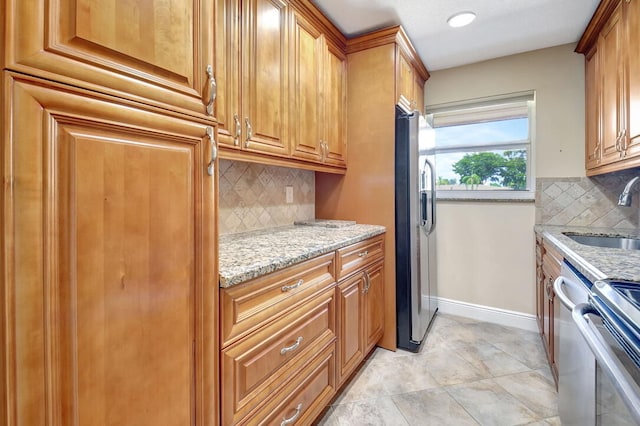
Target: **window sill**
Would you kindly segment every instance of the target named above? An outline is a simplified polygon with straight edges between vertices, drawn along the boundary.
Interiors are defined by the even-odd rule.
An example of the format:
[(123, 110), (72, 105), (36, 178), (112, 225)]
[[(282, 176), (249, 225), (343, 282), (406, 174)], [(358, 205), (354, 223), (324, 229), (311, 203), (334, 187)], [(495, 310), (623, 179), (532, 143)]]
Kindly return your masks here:
[(474, 202), (488, 202), (531, 203), (535, 203), (535, 191), (520, 191), (516, 192), (508, 191), (498, 193), (498, 191), (473, 191), (469, 190), (459, 191), (441, 190), (436, 192), (436, 200), (439, 201)]

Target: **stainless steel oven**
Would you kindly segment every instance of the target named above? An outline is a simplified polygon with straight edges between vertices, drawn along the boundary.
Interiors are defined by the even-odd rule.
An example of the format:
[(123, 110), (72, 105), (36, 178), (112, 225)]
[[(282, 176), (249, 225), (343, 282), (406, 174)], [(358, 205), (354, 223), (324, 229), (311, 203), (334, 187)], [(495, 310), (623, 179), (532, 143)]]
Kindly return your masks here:
[[(564, 307), (560, 324), (560, 358), (558, 362), (559, 378), (559, 411), (563, 425), (640, 425), (640, 315), (640, 298), (634, 299), (635, 291), (640, 297), (640, 284), (599, 281), (593, 285), (569, 265), (565, 263), (560, 276), (553, 285)], [(584, 290), (576, 293), (576, 288)]]

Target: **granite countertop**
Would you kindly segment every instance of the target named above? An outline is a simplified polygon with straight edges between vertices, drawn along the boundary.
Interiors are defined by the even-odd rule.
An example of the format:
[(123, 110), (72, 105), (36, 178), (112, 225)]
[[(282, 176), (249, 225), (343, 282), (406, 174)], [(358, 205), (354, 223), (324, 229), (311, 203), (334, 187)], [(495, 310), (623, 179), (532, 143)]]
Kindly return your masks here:
[(564, 232), (577, 234), (600, 235), (611, 235), (634, 238), (640, 238), (640, 230), (629, 229), (599, 228), (541, 225), (535, 225), (535, 231), (542, 234), (546, 241), (550, 243), (560, 251), (568, 262), (582, 273), (588, 279), (593, 282), (604, 279), (622, 280), (640, 282), (640, 250), (631, 250), (595, 247), (577, 243), (562, 233)]
[(381, 226), (349, 223), (338, 221), (332, 226), (331, 220), (324, 223), (308, 223), (304, 225), (295, 225), (221, 236), (219, 243), (219, 279), (220, 287), (229, 287), (262, 275), (282, 269), (294, 264), (335, 250), (342, 247), (367, 239), (385, 232), (385, 228)]

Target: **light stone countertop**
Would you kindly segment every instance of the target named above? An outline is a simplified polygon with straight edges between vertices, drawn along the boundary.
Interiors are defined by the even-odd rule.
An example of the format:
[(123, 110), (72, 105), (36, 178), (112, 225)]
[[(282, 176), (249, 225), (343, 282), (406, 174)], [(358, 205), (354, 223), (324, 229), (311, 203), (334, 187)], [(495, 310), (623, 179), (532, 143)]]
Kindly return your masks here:
[(535, 231), (542, 234), (544, 239), (558, 249), (568, 262), (592, 282), (605, 279), (632, 281), (640, 283), (640, 250), (631, 250), (595, 247), (579, 244), (562, 233), (564, 232), (577, 234), (600, 235), (612, 235), (633, 238), (640, 238), (640, 230), (632, 229), (598, 228), (543, 225), (535, 225)]
[(219, 281), (220, 287), (229, 287), (266, 274), (279, 270), (300, 262), (375, 236), (386, 232), (383, 226), (359, 224), (348, 226), (343, 225), (338, 227), (320, 226), (294, 225), (220, 236), (219, 245)]

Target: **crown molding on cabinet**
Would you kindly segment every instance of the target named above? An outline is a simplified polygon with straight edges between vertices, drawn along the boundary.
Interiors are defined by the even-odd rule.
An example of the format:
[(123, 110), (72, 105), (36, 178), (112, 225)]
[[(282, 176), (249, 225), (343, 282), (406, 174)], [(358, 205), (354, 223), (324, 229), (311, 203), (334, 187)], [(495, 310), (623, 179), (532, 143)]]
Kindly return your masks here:
[(376, 47), (394, 43), (398, 44), (405, 52), (410, 59), (411, 63), (424, 81), (428, 79), (430, 75), (427, 69), (417, 53), (402, 26), (395, 26), (386, 28), (369, 33), (347, 40), (346, 53), (349, 54)]
[(596, 43), (599, 34), (607, 21), (617, 6), (622, 0), (602, 0), (596, 10), (579, 41), (575, 49), (576, 53), (586, 54), (590, 47)]

